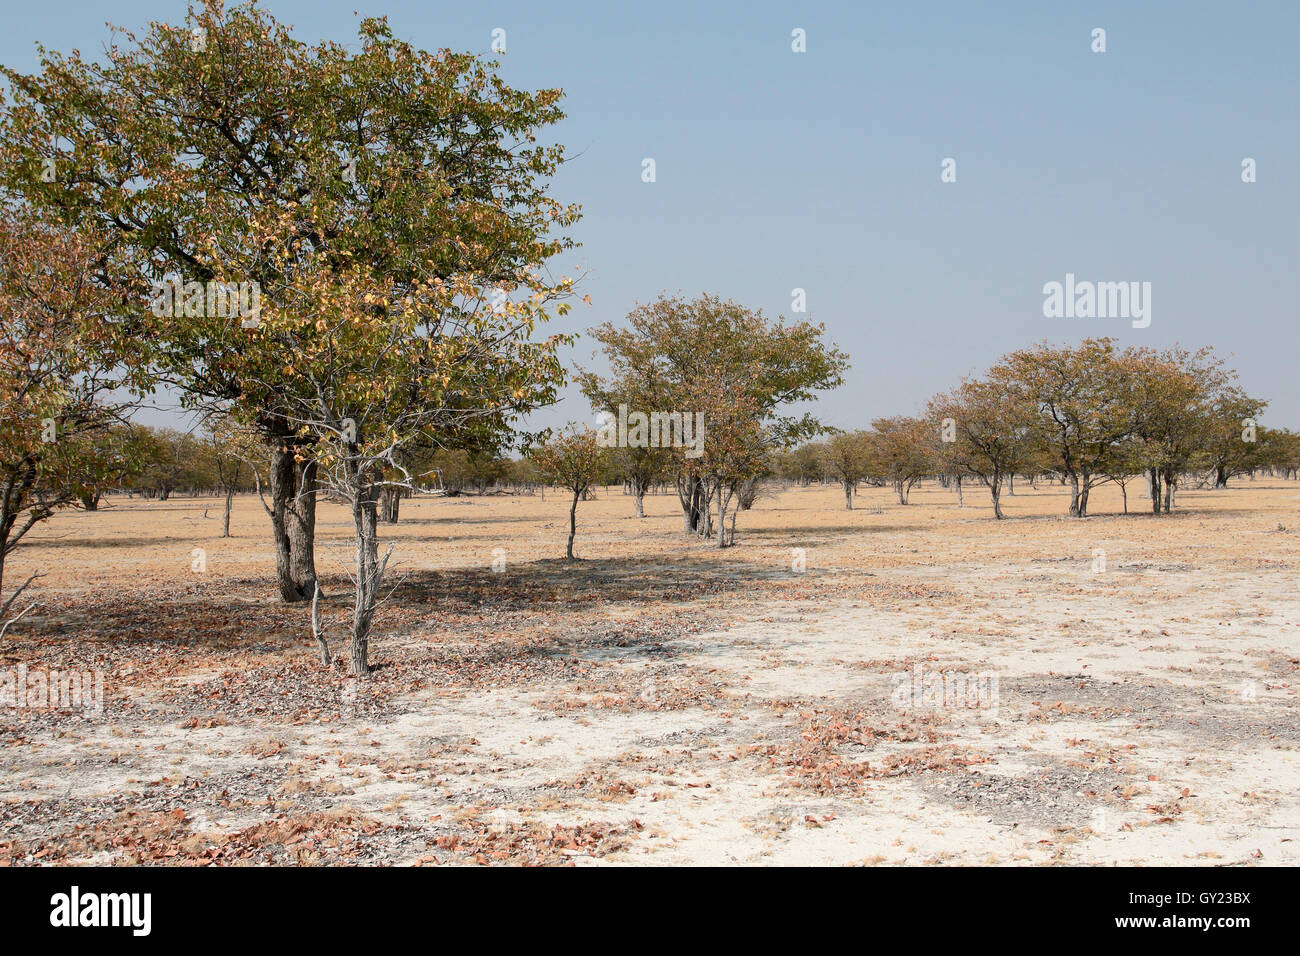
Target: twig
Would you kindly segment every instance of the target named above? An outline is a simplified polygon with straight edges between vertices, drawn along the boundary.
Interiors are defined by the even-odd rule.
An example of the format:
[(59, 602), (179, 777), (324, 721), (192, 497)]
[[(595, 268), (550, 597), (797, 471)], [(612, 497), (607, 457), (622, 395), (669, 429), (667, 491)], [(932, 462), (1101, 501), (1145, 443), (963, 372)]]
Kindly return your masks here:
[(16, 600), (21, 594), (33, 581), (39, 577), (44, 576), (43, 572), (36, 572), (31, 575), (10, 597), (0, 608), (0, 619), (2, 619)]
[(0, 642), (2, 642), (5, 635), (10, 626), (19, 620), (31, 610), (40, 602), (34, 602), (26, 608), (12, 619), (6, 620), (0, 626)]

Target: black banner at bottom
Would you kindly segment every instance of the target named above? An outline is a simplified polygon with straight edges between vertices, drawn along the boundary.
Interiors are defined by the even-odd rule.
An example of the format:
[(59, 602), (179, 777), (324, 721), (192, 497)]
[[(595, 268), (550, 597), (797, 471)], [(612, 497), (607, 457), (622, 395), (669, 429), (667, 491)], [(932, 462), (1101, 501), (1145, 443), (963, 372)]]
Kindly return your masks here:
[[(217, 942), (223, 935), (266, 942), (376, 943), (380, 926), (385, 946), (406, 939), (422, 942), (462, 920), (490, 918), (494, 945), (514, 933), (533, 941), (555, 920), (580, 922), (584, 935), (608, 922), (626, 932), (630, 921), (687, 919), (713, 926), (716, 939), (732, 931), (747, 933), (773, 919), (800, 922), (832, 914), (876, 917), (923, 926), (930, 941), (969, 939), (971, 930), (1045, 930), (1077, 940), (1125, 936), (1182, 943), (1194, 935), (1227, 946), (1266, 926), (1278, 932), (1288, 921), (1280, 913), (1291, 873), (1280, 869), (937, 868), (841, 870), (819, 873), (811, 882), (803, 870), (736, 868), (722, 872), (704, 869), (644, 870), (576, 868), (565, 873), (505, 872), (501, 869), (215, 868), (0, 868), (0, 913), (13, 939), (40, 936), (86, 943), (95, 938), (131, 944)], [(699, 905), (712, 896), (717, 903), (711, 920)]]

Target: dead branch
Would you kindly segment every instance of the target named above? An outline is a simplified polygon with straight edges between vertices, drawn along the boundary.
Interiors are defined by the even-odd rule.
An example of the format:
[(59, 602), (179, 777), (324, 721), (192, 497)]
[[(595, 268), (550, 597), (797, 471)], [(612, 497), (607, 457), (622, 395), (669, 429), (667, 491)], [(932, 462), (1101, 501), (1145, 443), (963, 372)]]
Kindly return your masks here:
[(45, 575), (41, 572), (36, 572), (31, 575), (22, 585), (18, 587), (4, 604), (0, 606), (0, 619), (3, 619), (5, 615), (16, 600), (33, 581), (38, 578)]

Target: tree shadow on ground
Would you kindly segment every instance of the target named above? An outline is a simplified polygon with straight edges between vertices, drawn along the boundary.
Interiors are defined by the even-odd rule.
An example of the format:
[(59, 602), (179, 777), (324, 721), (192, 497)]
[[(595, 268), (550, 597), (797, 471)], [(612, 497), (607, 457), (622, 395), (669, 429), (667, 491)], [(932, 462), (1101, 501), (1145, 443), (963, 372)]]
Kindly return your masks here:
[(628, 604), (689, 603), (705, 595), (750, 590), (756, 583), (789, 581), (792, 572), (783, 568), (768, 568), (710, 558), (675, 559), (658, 557), (566, 561), (548, 558), (522, 563), (507, 562), (503, 570), (477, 569), (415, 570), (403, 575), (393, 594), (392, 601), (432, 602), (471, 609), (487, 604), (521, 609), (587, 604), (594, 602)]
[[(618, 608), (617, 621), (625, 624), (642, 618), (677, 615), (699, 599), (726, 594), (750, 594), (794, 580), (791, 571), (707, 558), (678, 559), (648, 557), (613, 560), (541, 559), (525, 563), (509, 563), (501, 573), (485, 568), (392, 570), (381, 589), (385, 599), (375, 619), (376, 636), (442, 628), (472, 638), (511, 624), (548, 628), (596, 627), (607, 631), (614, 625), (604, 612)], [(212, 655), (297, 652), (310, 637), (310, 605), (281, 603), (270, 575), (240, 575), (160, 588), (146, 583), (115, 588), (111, 594), (70, 595), (55, 605), (41, 606), (6, 636), (0, 660), (82, 666), (125, 655), (174, 667), (189, 657), (196, 668)], [(336, 643), (351, 614), (353, 596), (349, 579), (343, 573), (322, 573), (322, 609)]]

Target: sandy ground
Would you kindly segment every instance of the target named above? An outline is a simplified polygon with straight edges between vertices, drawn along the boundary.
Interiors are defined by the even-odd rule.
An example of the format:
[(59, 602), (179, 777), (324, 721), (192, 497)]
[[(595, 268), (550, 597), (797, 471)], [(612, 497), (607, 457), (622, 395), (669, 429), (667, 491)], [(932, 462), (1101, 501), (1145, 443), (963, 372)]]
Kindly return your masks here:
[[(837, 489), (787, 490), (740, 517), (738, 546), (723, 552), (683, 536), (676, 497), (649, 497), (644, 521), (617, 488), (579, 506), (578, 563), (562, 562), (568, 504), (560, 495), (411, 500), (384, 536), (395, 543), (395, 591), (377, 616), (373, 678), (359, 682), (318, 664), (305, 610), (274, 599), (269, 522), (255, 497), (238, 500), (232, 538), (221, 539), (217, 499), (111, 500), (102, 512), (60, 514), (11, 560), (6, 586), (41, 568), (41, 607), (13, 628), (0, 649), (0, 672), (102, 671), (104, 711), (0, 707), (0, 864), (39, 863), (1114, 864), (1289, 865), (1300, 859), (1300, 726), (1295, 687), (1300, 658), (1300, 483), (1261, 478), (1221, 491), (1184, 491), (1173, 516), (1119, 515), (1119, 490), (1096, 492), (1091, 519), (1067, 520), (1060, 486), (1019, 487), (998, 524), (982, 495), (922, 486), (904, 508), (884, 489), (866, 489), (850, 513)], [(322, 506), (318, 556), (336, 654), (343, 651), (350, 527), (343, 508)], [(1130, 508), (1149, 505), (1131, 488)]]

